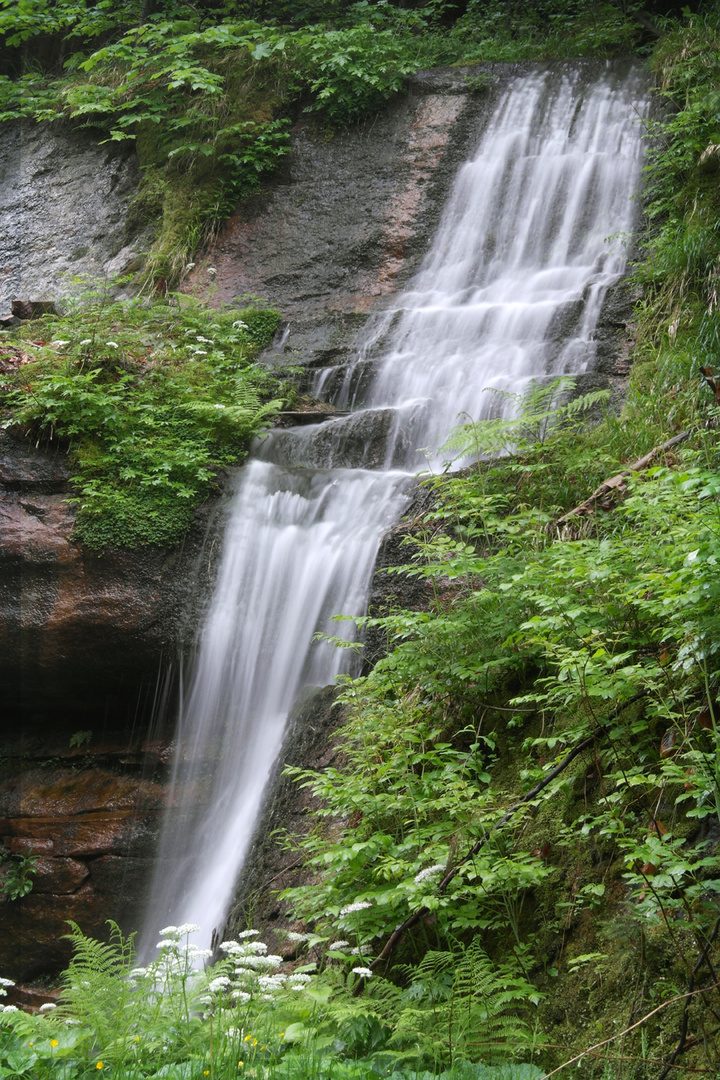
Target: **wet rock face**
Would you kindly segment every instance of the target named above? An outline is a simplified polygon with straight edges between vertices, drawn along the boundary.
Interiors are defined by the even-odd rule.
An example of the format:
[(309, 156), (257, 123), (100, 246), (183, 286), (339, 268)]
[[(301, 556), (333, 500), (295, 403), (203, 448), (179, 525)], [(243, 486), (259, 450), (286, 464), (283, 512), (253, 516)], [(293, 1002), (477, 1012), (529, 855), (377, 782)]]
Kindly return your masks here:
[[(152, 854), (163, 798), (162, 767), (145, 776), (122, 773), (129, 760), (161, 762), (157, 745), (137, 743), (132, 749), (117, 741), (102, 743), (91, 738), (86, 748), (68, 749), (68, 740), (48, 736), (43, 749), (22, 737), (5, 753), (0, 771), (0, 891), (0, 973), (17, 981), (37, 978), (62, 968), (71, 956), (70, 944), (62, 937), (69, 931), (68, 920), (78, 923), (86, 934), (107, 938), (106, 919), (113, 919), (128, 927), (138, 925), (152, 868)], [(19, 858), (35, 858), (32, 892), (13, 900), (2, 890), (13, 867), (20, 866)]]
[(125, 226), (127, 205), (136, 191), (141, 176), (135, 152), (115, 144), (98, 145), (99, 139), (88, 132), (23, 121), (15, 124), (3, 124), (0, 134), (0, 316), (10, 312), (11, 299), (55, 300), (78, 292), (77, 279), (80, 275), (101, 283), (106, 272), (112, 275), (122, 272), (133, 257), (133, 245), (126, 246)]
[(317, 367), (340, 364), (352, 353), (368, 314), (382, 306), (408, 279), (427, 250), (458, 165), (466, 158), (477, 138), (478, 121), (503, 83), (522, 69), (517, 65), (486, 65), (491, 82), (487, 94), (473, 95), (465, 84), (469, 69), (440, 69), (412, 80), (408, 93), (377, 116), (345, 132), (336, 132), (329, 138), (305, 122), (295, 127), (292, 151), (283, 174), (257, 196), (243, 203), (222, 231), (204, 263), (217, 271), (211, 278), (200, 264), (186, 282), (187, 289), (220, 304), (248, 294), (262, 297), (280, 308), (290, 327), (274, 359)]
[(183, 639), (191, 640), (207, 587), (207, 561), (198, 559), (203, 548), (205, 521), (201, 520), (182, 548), (170, 551), (156, 548), (98, 553), (85, 550), (71, 538), (75, 512), (66, 500), (71, 493), (65, 454), (50, 456), (35, 450), (27, 441), (0, 432), (0, 691), (7, 716), (16, 715), (27, 726), (51, 713), (55, 724), (67, 718), (73, 729), (97, 727), (98, 713), (121, 727), (132, 717), (137, 721), (148, 711), (143, 702), (153, 695), (164, 656), (174, 658)]

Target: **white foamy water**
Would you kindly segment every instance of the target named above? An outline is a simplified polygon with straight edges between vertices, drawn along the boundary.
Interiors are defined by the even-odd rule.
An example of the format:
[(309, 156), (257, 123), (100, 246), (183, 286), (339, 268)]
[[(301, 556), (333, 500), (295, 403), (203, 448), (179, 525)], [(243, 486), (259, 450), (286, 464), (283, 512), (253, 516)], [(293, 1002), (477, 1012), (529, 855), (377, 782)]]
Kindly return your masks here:
[(433, 245), (420, 272), (391, 309), (373, 319), (356, 362), (342, 372), (329, 368), (318, 376), (319, 392), (334, 386), (337, 403), (359, 409), (349, 419), (273, 433), (244, 470), (226, 533), (218, 581), (200, 641), (189, 693), (181, 709), (173, 778), (147, 923), (147, 944), (163, 923), (197, 922), (207, 943), (226, 915), (293, 704), (303, 687), (325, 685), (348, 668), (349, 653), (312, 640), (318, 631), (349, 634), (351, 623), (332, 624), (331, 615), (363, 613), (380, 538), (402, 513), (413, 472), (423, 464), (418, 448), (430, 447), (430, 460), (459, 417), (478, 419), (498, 409), (498, 398), (486, 388), (522, 391), (530, 380), (591, 370), (595, 354), (593, 336), (607, 288), (625, 271), (624, 245), (608, 236), (631, 231), (636, 211), (631, 199), (639, 181), (642, 151), (637, 113), (645, 110), (648, 82), (636, 67), (610, 67), (593, 81), (567, 68), (517, 79), (502, 94), (471, 159), (460, 169)]

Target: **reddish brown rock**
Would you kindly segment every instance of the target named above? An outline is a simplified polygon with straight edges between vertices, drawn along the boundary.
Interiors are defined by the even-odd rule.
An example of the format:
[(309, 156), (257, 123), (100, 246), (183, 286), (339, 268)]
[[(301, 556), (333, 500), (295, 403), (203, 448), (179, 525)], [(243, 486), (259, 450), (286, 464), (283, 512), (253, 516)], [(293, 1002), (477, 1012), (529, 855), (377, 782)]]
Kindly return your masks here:
[(51, 893), (57, 895), (75, 893), (88, 876), (90, 872), (85, 864), (70, 858), (54, 858), (40, 857), (35, 864), (35, 874), (33, 882), (33, 893)]
[[(139, 927), (145, 893), (151, 877), (154, 842), (164, 795), (161, 784), (120, 774), (101, 768), (24, 768), (0, 781), (0, 846), (13, 854), (37, 856), (32, 892), (13, 901), (0, 893), (0, 975), (25, 980), (57, 972), (70, 958), (70, 943), (64, 938), (70, 919), (91, 936), (108, 937), (107, 919), (114, 919), (128, 931)], [(115, 746), (115, 756), (119, 759), (126, 752)], [(102, 747), (107, 754), (112, 748), (106, 743)], [(0, 891), (3, 872), (0, 867)]]

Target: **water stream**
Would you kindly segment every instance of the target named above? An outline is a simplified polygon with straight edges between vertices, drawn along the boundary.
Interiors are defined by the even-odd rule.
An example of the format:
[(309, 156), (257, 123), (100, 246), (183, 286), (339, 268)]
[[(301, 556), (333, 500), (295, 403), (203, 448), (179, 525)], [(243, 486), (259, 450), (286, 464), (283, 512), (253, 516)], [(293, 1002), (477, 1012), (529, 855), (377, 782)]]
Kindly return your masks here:
[(513, 80), (501, 94), (470, 159), (459, 171), (430, 253), (408, 289), (371, 322), (355, 362), (344, 368), (330, 368), (318, 373), (316, 391), (352, 410), (350, 416), (324, 424), (273, 432), (241, 473), (226, 534), (217, 585), (202, 633), (189, 692), (181, 708), (173, 776), (147, 924), (147, 943), (164, 923), (198, 922), (206, 943), (225, 917), (282, 740), (289, 710), (304, 687), (327, 685), (350, 664), (350, 653), (313, 640), (318, 632), (352, 634), (352, 623), (331, 623), (331, 615), (363, 612), (381, 536), (402, 514), (414, 474), (426, 461), (439, 462), (439, 446), (460, 415), (477, 419), (505, 406), (487, 387), (521, 393), (531, 379), (591, 371), (595, 355), (594, 333), (608, 287), (622, 275), (626, 263), (622, 235), (632, 231), (636, 210), (631, 198), (639, 183), (643, 147), (638, 114), (645, 111), (648, 82), (636, 66), (609, 65), (597, 78), (567, 67)]

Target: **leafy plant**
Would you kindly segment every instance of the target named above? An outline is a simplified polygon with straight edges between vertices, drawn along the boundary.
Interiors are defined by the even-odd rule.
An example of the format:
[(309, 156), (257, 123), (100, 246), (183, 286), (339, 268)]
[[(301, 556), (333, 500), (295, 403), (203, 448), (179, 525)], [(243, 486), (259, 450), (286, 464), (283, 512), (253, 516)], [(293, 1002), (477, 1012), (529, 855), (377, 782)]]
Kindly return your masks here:
[(34, 855), (24, 855), (17, 853), (0, 853), (0, 866), (2, 866), (2, 874), (0, 882), (0, 889), (11, 901), (19, 899), (29, 894), (33, 890), (34, 877), (37, 872), (36, 862), (38, 857)]
[(36, 324), (20, 333), (28, 361), (4, 384), (5, 427), (32, 438), (35, 443), (58, 444), (69, 451), (77, 512), (75, 535), (90, 547), (173, 544), (188, 530), (195, 509), (211, 489), (218, 467), (241, 460), (250, 439), (281, 404), (269, 394), (276, 384), (272, 376), (252, 363), (257, 351), (271, 339), (280, 316), (267, 307), (214, 313), (191, 301), (108, 303), (103, 295), (70, 310), (64, 318), (46, 317), (40, 334)]

